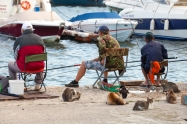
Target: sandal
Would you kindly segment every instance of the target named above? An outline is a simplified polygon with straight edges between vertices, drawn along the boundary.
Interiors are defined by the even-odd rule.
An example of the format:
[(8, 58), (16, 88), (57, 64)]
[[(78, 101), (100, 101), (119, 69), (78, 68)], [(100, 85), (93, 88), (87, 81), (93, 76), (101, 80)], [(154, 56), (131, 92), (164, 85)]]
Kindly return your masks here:
[(145, 83), (146, 82), (142, 82), (140, 85), (140, 87), (148, 87), (149, 89), (150, 85)]

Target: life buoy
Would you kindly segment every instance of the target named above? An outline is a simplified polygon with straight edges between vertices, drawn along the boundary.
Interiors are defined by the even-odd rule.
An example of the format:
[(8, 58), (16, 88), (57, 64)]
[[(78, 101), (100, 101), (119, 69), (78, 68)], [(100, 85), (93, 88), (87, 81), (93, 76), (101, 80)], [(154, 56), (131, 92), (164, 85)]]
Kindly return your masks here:
[(28, 1), (22, 1), (21, 3), (21, 7), (25, 10), (26, 10), (30, 9), (31, 5)]

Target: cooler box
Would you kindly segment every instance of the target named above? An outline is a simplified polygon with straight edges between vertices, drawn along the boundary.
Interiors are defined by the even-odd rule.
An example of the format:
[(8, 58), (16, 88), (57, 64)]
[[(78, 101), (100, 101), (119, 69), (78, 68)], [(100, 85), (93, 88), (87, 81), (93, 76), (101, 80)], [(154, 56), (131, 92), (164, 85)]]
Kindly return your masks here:
[(23, 95), (24, 93), (24, 80), (9, 80), (9, 87), (8, 92), (12, 94)]

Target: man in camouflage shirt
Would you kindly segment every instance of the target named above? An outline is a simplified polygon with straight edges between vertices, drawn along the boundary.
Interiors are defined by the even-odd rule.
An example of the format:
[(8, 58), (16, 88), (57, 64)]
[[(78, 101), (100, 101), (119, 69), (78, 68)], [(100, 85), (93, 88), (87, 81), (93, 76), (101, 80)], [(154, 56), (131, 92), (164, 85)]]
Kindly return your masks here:
[[(103, 67), (104, 61), (105, 56), (102, 55), (105, 54), (105, 48), (120, 48), (120, 46), (117, 40), (111, 36), (110, 36), (108, 27), (103, 25), (103, 26), (100, 27), (98, 33), (99, 31), (98, 45), (99, 57), (92, 60), (84, 61), (82, 62), (79, 70), (75, 79), (76, 80), (71, 81), (70, 83), (65, 85), (67, 87), (79, 87), (78, 82), (84, 75), (86, 71), (86, 69), (90, 69), (101, 70), (105, 67)], [(120, 58), (108, 56), (106, 59), (106, 67), (112, 68), (117, 68), (122, 67), (124, 63), (123, 61), (123, 57)], [(111, 86), (107, 81), (108, 72), (105, 72), (104, 74), (104, 78), (103, 82), (105, 82), (105, 84), (109, 84), (106, 86)]]

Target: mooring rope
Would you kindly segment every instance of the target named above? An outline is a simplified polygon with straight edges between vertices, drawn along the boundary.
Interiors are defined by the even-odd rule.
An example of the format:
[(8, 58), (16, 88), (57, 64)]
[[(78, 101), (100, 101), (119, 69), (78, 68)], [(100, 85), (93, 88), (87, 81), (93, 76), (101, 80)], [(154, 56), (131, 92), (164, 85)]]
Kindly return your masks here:
[(58, 10), (58, 12), (62, 14), (69, 19), (72, 19), (60, 11), (59, 10), (57, 7), (53, 7), (57, 10)]

